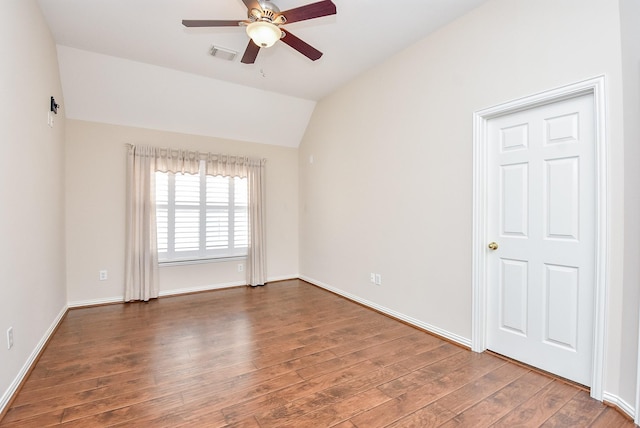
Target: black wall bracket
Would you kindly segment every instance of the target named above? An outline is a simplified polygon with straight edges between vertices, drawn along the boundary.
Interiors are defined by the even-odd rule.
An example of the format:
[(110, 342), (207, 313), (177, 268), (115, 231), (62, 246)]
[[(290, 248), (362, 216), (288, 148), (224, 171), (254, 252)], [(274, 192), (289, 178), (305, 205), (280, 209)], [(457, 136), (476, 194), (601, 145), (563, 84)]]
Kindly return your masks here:
[(60, 106), (60, 105), (56, 103), (55, 99), (52, 95), (51, 97), (50, 102), (50, 111), (54, 113), (55, 114), (57, 114), (57, 110)]

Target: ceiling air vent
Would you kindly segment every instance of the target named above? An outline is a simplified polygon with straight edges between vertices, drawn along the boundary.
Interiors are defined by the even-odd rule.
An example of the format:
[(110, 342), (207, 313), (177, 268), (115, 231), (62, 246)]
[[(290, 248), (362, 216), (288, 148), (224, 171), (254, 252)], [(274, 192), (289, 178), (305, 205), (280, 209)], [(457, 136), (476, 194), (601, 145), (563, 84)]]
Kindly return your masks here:
[(217, 58), (229, 61), (233, 61), (235, 58), (238, 52), (213, 45), (210, 51), (211, 55)]

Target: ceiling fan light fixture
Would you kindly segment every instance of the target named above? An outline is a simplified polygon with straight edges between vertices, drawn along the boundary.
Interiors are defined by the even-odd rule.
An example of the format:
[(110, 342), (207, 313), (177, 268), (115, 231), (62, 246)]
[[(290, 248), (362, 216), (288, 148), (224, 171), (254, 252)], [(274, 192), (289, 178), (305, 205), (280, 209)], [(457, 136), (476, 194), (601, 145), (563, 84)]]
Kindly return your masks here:
[(256, 45), (263, 48), (267, 48), (272, 46), (282, 37), (282, 31), (276, 25), (266, 21), (256, 21), (258, 22), (253, 22), (247, 25), (246, 32)]

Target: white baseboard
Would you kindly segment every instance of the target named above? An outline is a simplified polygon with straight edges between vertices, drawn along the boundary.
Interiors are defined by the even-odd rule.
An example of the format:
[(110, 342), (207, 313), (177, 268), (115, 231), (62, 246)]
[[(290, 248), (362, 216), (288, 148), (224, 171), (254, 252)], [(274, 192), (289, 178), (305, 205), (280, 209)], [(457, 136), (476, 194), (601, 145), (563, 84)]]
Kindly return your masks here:
[[(171, 290), (165, 290), (160, 292), (160, 297), (171, 296), (190, 293), (215, 290), (234, 287), (242, 286), (247, 285), (247, 281), (235, 281), (226, 283), (202, 286), (201, 287), (183, 288)], [(266, 283), (286, 280), (297, 279), (299, 275), (291, 275), (268, 277)]]
[[(201, 287), (183, 288), (171, 290), (165, 290), (160, 292), (160, 297), (171, 296), (198, 292), (209, 291), (227, 288), (242, 286), (247, 285), (247, 281), (235, 281), (226, 283), (202, 286)], [(293, 279), (297, 279), (299, 275), (290, 275), (270, 277), (267, 278), (267, 283), (271, 282), (287, 280)]]
[[(159, 297), (173, 296), (198, 292), (227, 288), (245, 285), (247, 284), (243, 281), (239, 281), (233, 282), (211, 285), (207, 285), (198, 287), (183, 288), (170, 290), (163, 290), (159, 292)], [(124, 296), (116, 296), (114, 297), (110, 297), (97, 299), (69, 302), (68, 304), (69, 308), (73, 308), (93, 306), (116, 303), (124, 303)]]
[(0, 399), (0, 413), (1, 415), (28, 373), (35, 363), (37, 358), (42, 351), (45, 345), (59, 324), (66, 313), (68, 308), (66, 305), (59, 313), (45, 333), (29, 357), (16, 377)]
[(440, 328), (413, 318), (385, 307), (369, 301), (339, 289), (333, 287), (311, 278), (300, 274), (300, 279), (327, 290), (342, 296), (397, 319), (427, 331), (451, 341), (457, 343), (466, 347), (471, 348), (471, 339), (463, 337)]
[(232, 282), (218, 284), (208, 285), (196, 287), (175, 289), (171, 290), (166, 290), (160, 291), (159, 295), (160, 297), (173, 296), (184, 294), (215, 290), (220, 289), (228, 288), (246, 285), (246, 281), (236, 281)]
[(124, 303), (124, 296), (115, 296), (117, 297), (112, 297), (96, 299), (68, 302), (68, 307), (73, 308), (102, 305), (116, 303)]
[[(163, 297), (207, 291), (241, 286), (246, 285), (246, 281), (235, 281), (218, 284), (213, 284), (197, 287), (183, 288), (167, 290), (163, 290), (159, 292), (159, 297)], [(90, 306), (95, 306), (116, 303), (124, 303), (124, 296), (116, 296), (114, 297), (68, 302), (68, 308), (74, 308)], [(295, 274), (291, 275), (268, 277), (267, 282), (273, 282), (286, 280), (297, 279), (300, 275)]]
[(604, 401), (617, 407), (621, 411), (628, 415), (633, 421), (636, 413), (634, 408), (624, 400), (617, 396), (612, 394), (605, 391), (603, 394), (603, 401)]
[(280, 276), (268, 277), (267, 282), (267, 283), (272, 282), (283, 281), (290, 280), (294, 280), (300, 278), (300, 274), (293, 274), (289, 275), (284, 275)]

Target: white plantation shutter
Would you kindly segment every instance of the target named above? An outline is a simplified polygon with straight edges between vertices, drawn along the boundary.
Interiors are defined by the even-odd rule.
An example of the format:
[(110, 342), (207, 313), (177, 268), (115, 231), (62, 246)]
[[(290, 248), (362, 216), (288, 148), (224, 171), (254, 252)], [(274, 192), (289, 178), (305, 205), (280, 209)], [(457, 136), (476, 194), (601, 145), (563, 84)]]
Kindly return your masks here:
[(156, 172), (156, 206), (159, 259), (161, 262), (242, 256), (247, 254), (247, 194), (246, 179), (204, 175), (204, 163), (201, 162), (199, 174), (179, 174)]
[(234, 215), (235, 219), (234, 226), (234, 247), (240, 249), (240, 248), (245, 249), (248, 247), (248, 204), (247, 179), (241, 179), (236, 176), (233, 180), (234, 188)]
[(229, 229), (230, 219), (230, 206), (229, 208), (230, 199), (229, 178), (218, 176), (207, 176), (206, 215), (206, 246), (207, 250), (214, 250), (228, 248), (230, 239), (230, 233)]
[(187, 253), (185, 252), (197, 253), (200, 249), (200, 179), (199, 175), (185, 174), (174, 174), (175, 186), (175, 218), (174, 222), (175, 226), (174, 237), (175, 235), (174, 248), (177, 253)]
[(156, 173), (156, 193), (155, 197), (156, 201), (156, 214), (157, 236), (157, 248), (159, 253), (166, 253), (168, 248), (168, 227), (169, 225), (168, 220), (169, 188), (168, 173)]

